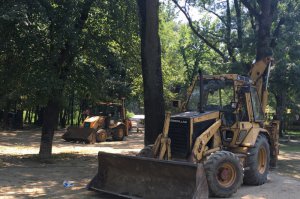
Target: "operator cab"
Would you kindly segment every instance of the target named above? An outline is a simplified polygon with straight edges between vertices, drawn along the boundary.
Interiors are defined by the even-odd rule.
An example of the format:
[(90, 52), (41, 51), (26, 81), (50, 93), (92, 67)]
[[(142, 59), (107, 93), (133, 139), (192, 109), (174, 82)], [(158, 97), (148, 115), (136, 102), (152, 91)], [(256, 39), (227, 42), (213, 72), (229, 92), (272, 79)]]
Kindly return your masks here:
[[(232, 79), (220, 78), (208, 78), (210, 79), (205, 78), (203, 81), (203, 97), (202, 95), (203, 103), (203, 109), (205, 112), (209, 111), (213, 111), (226, 112), (224, 120), (224, 124), (228, 125), (232, 125), (235, 121), (235, 117), (233, 113), (234, 113), (237, 104), (235, 98), (234, 82)], [(199, 84), (195, 84), (193, 91), (190, 96), (189, 100), (186, 107), (187, 111), (195, 111), (199, 110), (200, 88)]]
[[(204, 110), (209, 111), (213, 110), (217, 110), (219, 111), (231, 107), (231, 104), (234, 100), (234, 91), (233, 82), (232, 80), (218, 79), (205, 79), (204, 82), (204, 94), (203, 98), (204, 102)], [(200, 85), (196, 84), (191, 95), (190, 99), (188, 103), (187, 110), (192, 111), (198, 110), (200, 94)]]
[[(264, 118), (259, 98), (256, 87), (252, 83), (250, 79), (236, 74), (227, 74), (223, 75), (203, 76), (203, 86), (199, 85), (198, 79), (195, 79), (190, 94), (188, 91), (188, 98), (181, 108), (185, 111), (170, 117), (169, 137), (172, 139), (171, 146), (173, 157), (188, 157), (194, 145), (196, 138), (199, 136), (219, 119), (221, 119), (221, 124), (220, 131), (223, 143), (225, 146), (234, 145), (238, 145), (245, 137), (249, 131), (253, 121), (259, 124)], [(214, 144), (214, 138), (206, 145), (211, 148)], [(240, 131), (246, 132), (243, 134), (239, 134)], [(200, 92), (200, 86), (203, 88), (202, 92)], [(202, 94), (200, 99), (200, 93)]]
[(121, 113), (122, 109), (121, 105), (117, 104), (109, 103), (100, 103), (95, 107), (94, 111), (96, 115), (97, 114), (103, 116), (109, 116), (116, 119), (121, 117)]
[[(237, 121), (247, 121), (252, 120), (252, 116), (254, 121), (259, 122), (264, 120), (264, 116), (258, 94), (255, 86), (253, 86), (251, 81), (249, 78), (234, 74), (225, 74), (227, 75), (204, 76), (203, 83), (203, 94), (202, 98), (203, 102), (203, 109), (205, 112), (210, 111), (219, 111), (221, 115), (222, 121), (223, 125), (230, 127)], [(200, 88), (199, 84), (195, 83), (193, 91), (188, 99), (186, 109), (188, 111), (199, 111)], [(249, 93), (249, 102), (247, 104), (246, 93)]]

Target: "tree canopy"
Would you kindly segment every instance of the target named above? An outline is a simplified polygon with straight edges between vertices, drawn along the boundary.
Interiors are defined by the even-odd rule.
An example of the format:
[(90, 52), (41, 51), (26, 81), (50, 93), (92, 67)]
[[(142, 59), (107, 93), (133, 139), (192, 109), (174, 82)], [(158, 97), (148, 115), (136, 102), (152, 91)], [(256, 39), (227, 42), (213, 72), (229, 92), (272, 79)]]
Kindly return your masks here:
[[(180, 85), (187, 87), (200, 67), (206, 74), (229, 73), (237, 73), (246, 75), (253, 60), (258, 60), (267, 55), (273, 54), (275, 63), (271, 71), (270, 87), (271, 95), (269, 106), (282, 118), (288, 108), (293, 108), (294, 113), (298, 111), (299, 97), (298, 79), (300, 71), (298, 55), (300, 50), (299, 21), (299, 3), (294, 0), (283, 1), (273, 0), (197, 0), (182, 1), (178, 0), (163, 0), (154, 5), (158, 14), (158, 39), (160, 48), (155, 48), (157, 60), (161, 59), (157, 74), (161, 73), (162, 88), (154, 82), (160, 83), (160, 79), (152, 80), (156, 87), (147, 89), (143, 84), (152, 73), (146, 73), (142, 65), (144, 59), (141, 53), (144, 49), (141, 7), (149, 16), (156, 11), (144, 6), (146, 1), (90, 0), (35, 0), (31, 1), (21, 0), (2, 1), (0, 3), (0, 114), (1, 127), (11, 127), (9, 121), (10, 113), (19, 113), (19, 117), (27, 123), (33, 122), (37, 125), (43, 125), (42, 141), (51, 142), (54, 129), (59, 125), (64, 126), (79, 123), (84, 104), (99, 101), (116, 101), (122, 97), (126, 98), (129, 111), (142, 114), (149, 106), (146, 101), (152, 96), (151, 89), (161, 93), (159, 100), (162, 118), (163, 112), (170, 109), (170, 102), (179, 97), (173, 91)], [(51, 145), (48, 145), (45, 154), (51, 154)], [(51, 120), (43, 115), (53, 115)], [(149, 64), (150, 68), (156, 64)]]

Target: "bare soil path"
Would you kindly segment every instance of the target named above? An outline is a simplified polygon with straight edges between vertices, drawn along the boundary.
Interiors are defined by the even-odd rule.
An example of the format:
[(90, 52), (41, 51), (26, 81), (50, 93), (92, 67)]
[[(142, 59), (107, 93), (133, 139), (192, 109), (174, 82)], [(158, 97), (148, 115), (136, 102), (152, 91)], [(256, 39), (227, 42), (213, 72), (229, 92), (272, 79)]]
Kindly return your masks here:
[[(53, 145), (53, 151), (54, 157), (52, 162), (46, 164), (38, 161), (37, 156), (39, 150), (40, 130), (33, 130), (27, 131), (0, 131), (0, 198), (14, 199), (19, 198), (86, 198), (113, 198), (113, 197), (92, 192), (86, 191), (85, 187), (87, 184), (97, 172), (97, 155), (98, 151), (103, 151), (112, 153), (135, 154), (143, 147), (143, 133), (132, 132), (123, 142), (112, 142), (98, 143), (90, 145), (64, 142), (61, 138), (63, 131), (56, 132)], [(270, 172), (268, 183), (261, 186), (242, 186), (232, 198), (253, 199), (261, 199), (265, 198), (272, 199), (296, 199), (300, 198), (300, 152), (294, 152), (292, 153), (282, 153), (280, 156), (279, 168), (277, 170)], [(74, 182), (74, 186), (69, 188), (63, 188), (63, 180), (69, 180)]]

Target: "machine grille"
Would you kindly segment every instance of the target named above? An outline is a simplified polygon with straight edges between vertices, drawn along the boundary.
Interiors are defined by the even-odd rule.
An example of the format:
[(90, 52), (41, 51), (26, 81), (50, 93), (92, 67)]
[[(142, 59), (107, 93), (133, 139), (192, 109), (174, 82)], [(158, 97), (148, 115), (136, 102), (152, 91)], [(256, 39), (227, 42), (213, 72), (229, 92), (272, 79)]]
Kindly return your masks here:
[(174, 121), (171, 120), (169, 130), (169, 136), (171, 140), (171, 149), (173, 158), (186, 158), (189, 153), (190, 153), (190, 147), (189, 149), (190, 144), (189, 143), (190, 121), (188, 120), (177, 119)]

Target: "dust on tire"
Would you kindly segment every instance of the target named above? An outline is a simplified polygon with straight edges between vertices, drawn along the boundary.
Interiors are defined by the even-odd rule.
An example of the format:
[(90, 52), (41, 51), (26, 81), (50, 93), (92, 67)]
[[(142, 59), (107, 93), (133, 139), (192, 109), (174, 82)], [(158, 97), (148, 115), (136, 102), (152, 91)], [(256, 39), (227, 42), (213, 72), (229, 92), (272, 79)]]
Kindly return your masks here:
[[(238, 157), (234, 153), (227, 151), (218, 151), (210, 156), (204, 165), (205, 170), (210, 194), (211, 196), (222, 197), (229, 197), (238, 190), (241, 185), (243, 181), (243, 169)], [(223, 177), (224, 173), (229, 175), (229, 179)]]
[[(270, 153), (269, 145), (267, 139), (264, 135), (260, 134), (257, 138), (254, 147), (249, 149), (249, 151), (247, 151), (251, 154), (246, 158), (245, 165), (246, 168), (245, 173), (244, 180), (244, 184), (251, 185), (260, 185), (264, 184), (267, 180), (267, 176), (269, 171)], [(261, 157), (263, 153), (262, 150), (264, 150), (266, 154), (264, 155), (266, 155), (265, 159)], [(265, 160), (264, 161), (266, 162), (259, 162), (261, 161)]]

